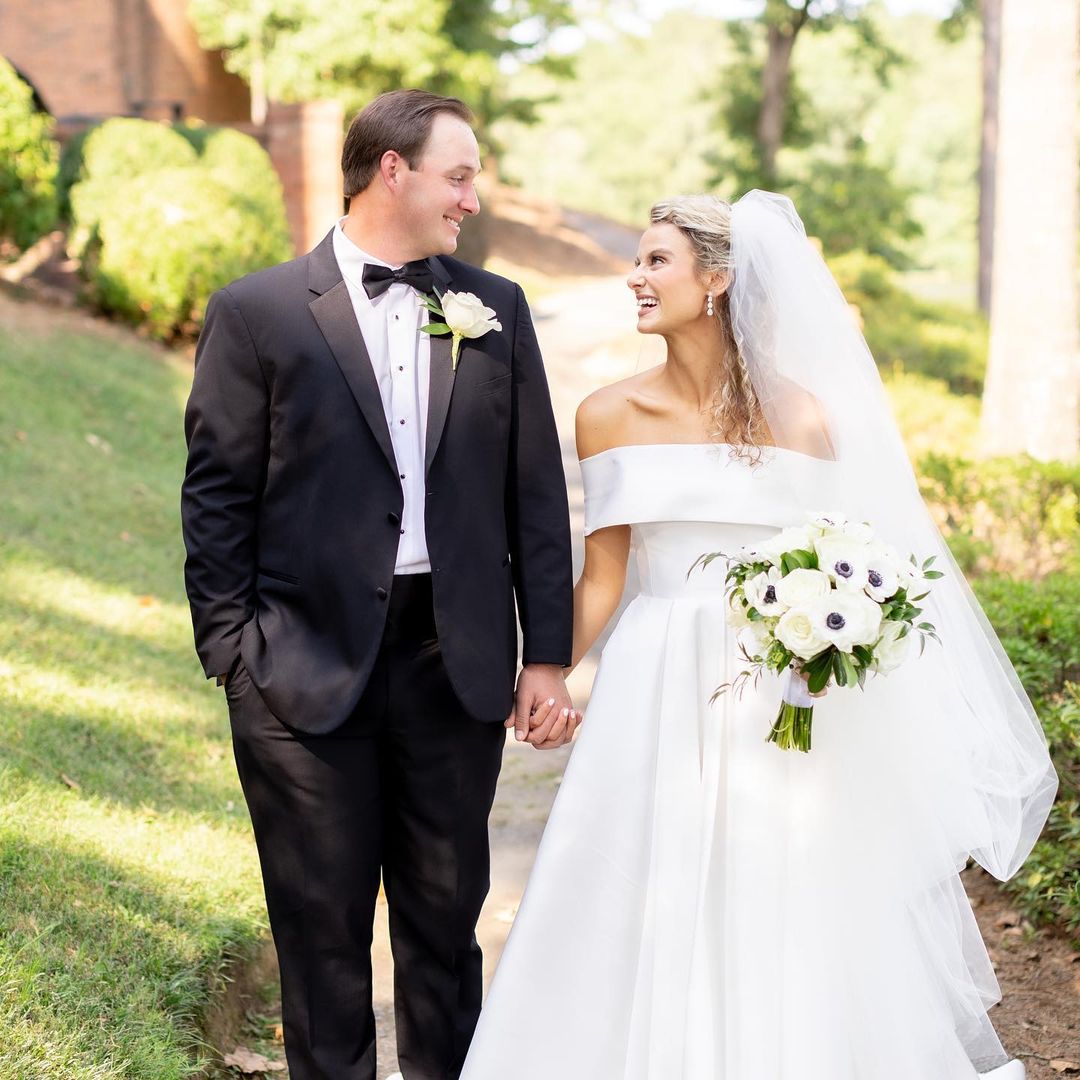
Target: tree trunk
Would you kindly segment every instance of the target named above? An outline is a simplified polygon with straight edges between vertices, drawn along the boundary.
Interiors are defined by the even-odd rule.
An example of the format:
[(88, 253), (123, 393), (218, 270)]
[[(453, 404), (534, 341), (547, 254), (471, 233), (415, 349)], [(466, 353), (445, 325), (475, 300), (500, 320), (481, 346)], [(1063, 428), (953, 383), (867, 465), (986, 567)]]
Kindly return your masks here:
[(990, 313), (992, 276), (995, 203), (995, 176), (998, 133), (999, 85), (1001, 38), (1001, 0), (981, 0), (982, 46), (982, 109), (979, 181), (978, 258), (978, 307), (985, 315)]
[(1002, 0), (999, 132), (989, 366), (983, 403), (982, 438), (985, 450), (996, 453), (1027, 452), (1043, 460), (1076, 458), (1080, 439), (1080, 342), (1078, 332), (1076, 257), (1078, 170), (1078, 36), (1080, 32), (1080, 7), (1075, 0)]
[(771, 187), (776, 177), (776, 159), (783, 141), (792, 52), (799, 26), (781, 26), (770, 23), (767, 27), (767, 52), (762, 78), (762, 99), (758, 122), (757, 135), (763, 179)]

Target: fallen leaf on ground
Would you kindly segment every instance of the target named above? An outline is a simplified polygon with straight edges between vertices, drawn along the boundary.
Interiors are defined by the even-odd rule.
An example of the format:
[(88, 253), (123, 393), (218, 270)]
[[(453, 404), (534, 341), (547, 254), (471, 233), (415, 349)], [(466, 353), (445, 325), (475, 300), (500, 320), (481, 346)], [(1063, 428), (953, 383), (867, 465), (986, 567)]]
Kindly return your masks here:
[(1080, 1063), (1068, 1060), (1060, 1059), (1054, 1059), (1049, 1061), (1049, 1067), (1056, 1072), (1063, 1073), (1067, 1073), (1080, 1072)]
[(65, 774), (60, 772), (60, 780), (69, 788), (76, 791), (80, 790), (80, 784)]
[(286, 1067), (283, 1063), (273, 1061), (260, 1054), (241, 1046), (236, 1048), (233, 1052), (224, 1056), (223, 1062), (225, 1066), (238, 1069), (245, 1074), (284, 1071)]

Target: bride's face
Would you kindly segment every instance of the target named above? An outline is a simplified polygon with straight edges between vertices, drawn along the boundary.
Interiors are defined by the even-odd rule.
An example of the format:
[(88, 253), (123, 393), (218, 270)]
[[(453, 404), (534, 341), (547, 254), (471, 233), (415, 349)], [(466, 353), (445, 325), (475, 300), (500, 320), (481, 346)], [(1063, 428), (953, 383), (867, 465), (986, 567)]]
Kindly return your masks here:
[(706, 290), (690, 242), (677, 226), (669, 223), (650, 225), (641, 238), (633, 272), (628, 276), (627, 284), (634, 293), (638, 304), (637, 329), (640, 333), (665, 334), (685, 327), (697, 320), (706, 320)]

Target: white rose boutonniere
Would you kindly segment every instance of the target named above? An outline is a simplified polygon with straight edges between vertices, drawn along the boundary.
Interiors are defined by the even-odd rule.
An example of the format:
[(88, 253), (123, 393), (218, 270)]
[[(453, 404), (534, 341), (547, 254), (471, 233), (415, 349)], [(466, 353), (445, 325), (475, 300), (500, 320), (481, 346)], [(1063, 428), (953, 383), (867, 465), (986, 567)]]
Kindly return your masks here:
[(473, 339), (481, 337), (492, 330), (502, 331), (502, 327), (493, 309), (486, 307), (480, 299), (472, 293), (446, 291), (440, 301), (429, 297), (425, 299), (427, 309), (441, 320), (433, 322), (421, 327), (421, 331), (434, 335), (450, 333), (452, 337), (452, 368), (456, 370), (461, 343), (465, 339)]

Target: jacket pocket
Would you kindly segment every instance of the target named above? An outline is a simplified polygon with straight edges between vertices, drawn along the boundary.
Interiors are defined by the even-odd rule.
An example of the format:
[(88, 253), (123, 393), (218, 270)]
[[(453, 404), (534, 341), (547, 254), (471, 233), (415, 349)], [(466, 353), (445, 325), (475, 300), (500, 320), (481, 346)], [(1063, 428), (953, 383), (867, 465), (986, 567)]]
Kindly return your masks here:
[(485, 396), (499, 392), (508, 386), (512, 377), (512, 373), (507, 372), (492, 379), (481, 382), (475, 386), (474, 391), (478, 396)]
[(259, 567), (257, 571), (258, 575), (277, 581), (292, 585), (299, 585), (300, 581), (298, 577), (271, 569)]

